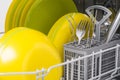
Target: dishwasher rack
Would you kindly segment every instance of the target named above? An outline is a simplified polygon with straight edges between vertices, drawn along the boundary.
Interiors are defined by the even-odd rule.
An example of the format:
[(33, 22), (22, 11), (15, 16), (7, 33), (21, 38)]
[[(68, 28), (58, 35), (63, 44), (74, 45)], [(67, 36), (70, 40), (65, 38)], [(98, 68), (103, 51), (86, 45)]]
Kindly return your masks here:
[[(98, 41), (97, 45), (93, 46), (90, 48), (81, 49), (77, 47), (73, 47), (73, 44), (72, 46), (70, 45), (77, 42), (73, 42), (66, 44), (65, 44), (64, 48), (65, 62), (61, 63), (62, 64), (57, 64), (52, 66), (47, 69), (44, 68), (40, 70), (37, 70), (33, 72), (16, 72), (0, 73), (0, 76), (5, 76), (28, 75), (36, 75), (36, 80), (42, 79), (40, 80), (45, 80), (45, 78), (49, 73), (52, 70), (59, 67), (64, 66), (64, 74), (62, 78), (59, 80), (110, 80), (116, 76), (119, 75), (120, 71), (120, 39), (117, 39), (116, 37), (116, 40), (114, 40), (109, 43), (105, 44), (100, 44)], [(120, 38), (120, 36), (118, 37)]]
[(65, 61), (73, 60), (77, 58), (79, 58), (81, 59), (76, 62), (66, 65), (64, 69), (65, 72), (64, 75), (65, 80), (105, 80), (109, 78), (115, 74), (115, 73), (119, 72), (120, 62), (120, 45), (119, 47), (120, 41), (120, 36), (119, 34), (115, 34), (117, 35), (114, 35), (114, 37), (111, 42), (107, 43), (104, 42), (104, 40), (100, 41), (101, 42), (94, 40), (93, 43), (92, 42), (91, 47), (86, 47), (87, 40), (82, 40), (80, 45), (79, 46), (77, 41), (76, 41), (66, 44), (65, 43), (64, 50), (64, 56)]
[[(120, 58), (119, 53), (120, 45), (118, 44), (115, 46), (104, 50), (100, 50), (99, 52), (94, 53), (94, 52), (91, 54), (86, 56), (80, 57), (76, 58), (78, 59), (73, 59), (73, 57), (71, 61), (67, 60), (66, 65), (66, 69), (65, 73), (66, 71), (65, 76), (66, 74), (65, 78), (67, 78), (64, 80), (110, 80), (116, 76), (120, 74), (118, 74), (120, 71), (120, 66), (119, 64), (120, 62), (118, 62), (119, 60), (119, 56)], [(103, 55), (102, 57), (102, 53), (112, 50), (114, 50), (114, 48), (116, 52), (115, 55), (115, 59), (114, 68), (105, 72), (102, 72), (102, 66), (101, 64)], [(96, 57), (94, 56), (99, 55), (99, 60), (100, 58), (99, 63), (99, 67), (97, 75), (93, 75), (95, 74), (95, 69), (98, 70), (93, 66), (96, 64), (95, 59)], [(90, 64), (87, 66), (86, 67), (85, 61), (84, 62), (84, 63), (82, 61), (84, 60), (85, 60), (90, 59), (90, 57), (92, 62), (91, 63), (92, 64), (91, 68), (89, 66), (89, 68), (91, 71), (87, 68)], [(77, 64), (79, 68), (77, 72), (76, 70), (77, 75), (75, 77), (75, 72), (74, 68), (75, 70), (75, 65), (73, 64)], [(88, 74), (91, 74), (89, 77)], [(83, 65), (82, 67), (81, 64)], [(84, 66), (83, 64), (84, 64), (85, 64)], [(71, 69), (70, 67), (71, 65)], [(89, 71), (91, 72), (88, 72)], [(84, 75), (85, 74), (87, 75)], [(88, 61), (87, 64), (88, 62), (89, 63)]]

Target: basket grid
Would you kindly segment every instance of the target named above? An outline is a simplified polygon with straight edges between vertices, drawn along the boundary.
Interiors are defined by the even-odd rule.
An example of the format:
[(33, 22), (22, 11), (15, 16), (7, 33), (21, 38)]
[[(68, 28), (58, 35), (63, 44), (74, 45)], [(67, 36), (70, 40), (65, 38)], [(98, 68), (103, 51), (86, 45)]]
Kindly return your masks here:
[[(78, 67), (79, 67), (80, 67), (80, 71), (82, 71), (84, 72), (79, 74), (81, 74), (80, 76), (80, 80), (86, 80), (91, 79), (92, 74), (94, 78), (96, 76), (97, 76), (101, 74), (103, 74), (110, 71), (115, 69), (116, 67), (116, 56), (117, 56), (118, 57), (118, 63), (120, 67), (120, 55), (118, 55), (118, 56), (116, 54), (117, 52), (117, 50), (115, 49), (111, 49), (111, 50), (103, 52), (100, 54), (98, 54), (94, 55), (94, 60), (92, 60), (92, 56), (82, 60), (84, 62), (80, 62), (80, 65), (81, 65), (85, 68), (81, 69), (82, 68), (79, 66), (77, 66), (79, 64), (77, 64), (73, 63), (74, 67), (73, 69), (73, 73), (74, 73), (73, 76), (79, 73), (74, 71), (79, 68)], [(94, 52), (94, 47), (99, 47), (97, 48), (99, 51), (99, 48), (100, 50), (99, 45), (101, 45), (105, 42), (103, 41), (99, 42), (95, 40), (95, 42), (94, 40), (91, 48), (87, 47), (86, 47), (85, 43), (86, 45), (86, 40), (82, 40), (80, 45), (77, 46), (77, 42), (75, 41), (76, 42), (71, 42), (65, 45), (64, 47), (64, 51), (65, 61), (74, 59), (80, 57), (82, 57), (92, 54), (93, 50)], [(112, 72), (111, 72), (103, 76), (101, 76), (101, 78), (102, 80), (106, 79), (111, 76)], [(118, 39), (118, 40), (120, 39), (120, 35), (115, 35), (111, 42)], [(108, 46), (104, 45), (106, 46), (104, 49), (104, 46), (102, 50), (104, 50), (111, 47), (115, 45), (114, 43), (112, 46)], [(67, 73), (64, 74), (66, 78), (67, 74), (72, 74), (71, 72)], [(65, 72), (68, 72), (66, 71), (67, 69), (65, 65), (65, 67)], [(120, 53), (120, 47), (118, 52)], [(75, 67), (76, 65), (77, 67), (76, 69), (75, 70)], [(69, 66), (70, 70), (72, 70), (71, 67), (70, 68)], [(79, 80), (77, 76), (75, 77)], [(82, 45), (84, 44), (85, 46)], [(92, 70), (93, 67), (93, 72)], [(71, 80), (73, 79), (68, 79)]]

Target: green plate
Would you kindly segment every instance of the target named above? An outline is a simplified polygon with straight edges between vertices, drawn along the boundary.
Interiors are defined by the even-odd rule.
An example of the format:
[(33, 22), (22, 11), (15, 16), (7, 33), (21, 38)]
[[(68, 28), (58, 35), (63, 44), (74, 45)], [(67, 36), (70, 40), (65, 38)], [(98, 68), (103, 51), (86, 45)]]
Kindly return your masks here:
[(77, 12), (77, 9), (73, 1), (71, 0), (36, 0), (32, 6), (31, 7), (26, 17), (24, 26), (40, 31), (46, 34), (47, 34), (50, 29), (55, 22), (62, 16), (68, 13), (73, 12)]
[(19, 27), (19, 22), (21, 15), (22, 12), (28, 0), (21, 0), (21, 1), (16, 10), (14, 15), (12, 24), (12, 28)]
[(21, 0), (12, 0), (12, 2), (9, 8), (6, 16), (5, 25), (5, 32), (9, 31), (12, 27), (12, 23), (15, 12)]
[(21, 14), (19, 25), (19, 26), (23, 26), (24, 25), (26, 16), (33, 3), (36, 1), (34, 0), (28, 0), (28, 1), (25, 6)]

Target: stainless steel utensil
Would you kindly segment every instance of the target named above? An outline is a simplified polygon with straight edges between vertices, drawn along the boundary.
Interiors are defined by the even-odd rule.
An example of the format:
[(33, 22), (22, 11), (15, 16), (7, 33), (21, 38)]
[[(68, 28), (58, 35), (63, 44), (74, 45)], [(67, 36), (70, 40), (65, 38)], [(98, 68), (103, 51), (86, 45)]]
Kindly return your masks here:
[(110, 29), (109, 30), (106, 41), (107, 44), (110, 40), (111, 42), (111, 40), (113, 37), (115, 33), (120, 25), (120, 8), (112, 24)]
[(83, 20), (81, 20), (76, 29), (76, 35), (78, 38), (78, 45), (80, 45), (80, 42), (81, 40), (84, 36), (86, 31), (86, 27), (88, 23), (87, 21)]

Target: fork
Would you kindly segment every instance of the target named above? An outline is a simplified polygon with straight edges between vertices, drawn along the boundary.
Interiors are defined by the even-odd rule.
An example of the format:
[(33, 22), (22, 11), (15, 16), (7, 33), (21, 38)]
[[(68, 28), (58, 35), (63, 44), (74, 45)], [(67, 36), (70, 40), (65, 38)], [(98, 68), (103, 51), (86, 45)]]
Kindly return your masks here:
[(88, 24), (87, 21), (83, 20), (81, 20), (76, 29), (76, 35), (78, 38), (78, 45), (80, 45), (80, 42), (83, 37), (84, 37), (86, 30), (86, 25)]

